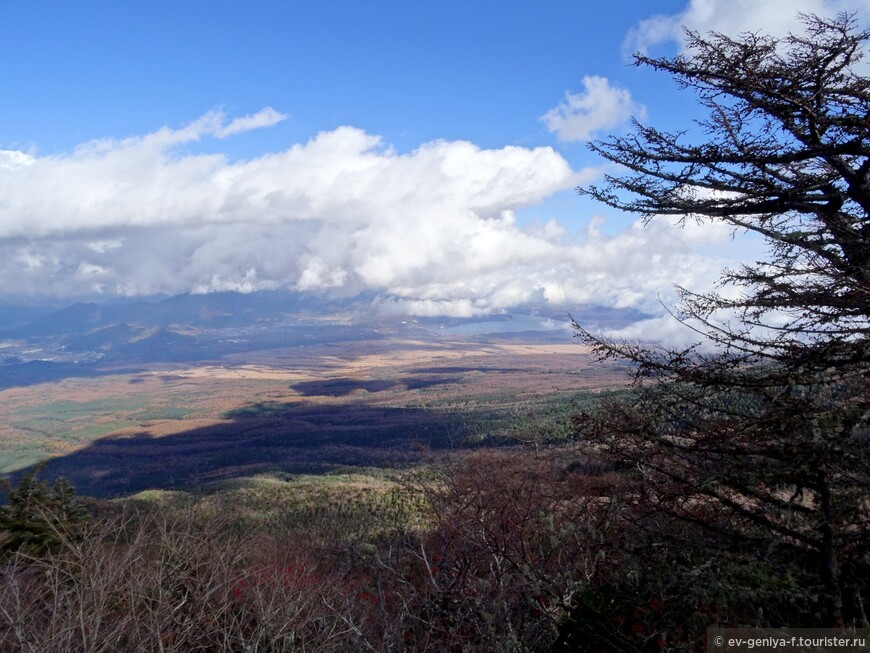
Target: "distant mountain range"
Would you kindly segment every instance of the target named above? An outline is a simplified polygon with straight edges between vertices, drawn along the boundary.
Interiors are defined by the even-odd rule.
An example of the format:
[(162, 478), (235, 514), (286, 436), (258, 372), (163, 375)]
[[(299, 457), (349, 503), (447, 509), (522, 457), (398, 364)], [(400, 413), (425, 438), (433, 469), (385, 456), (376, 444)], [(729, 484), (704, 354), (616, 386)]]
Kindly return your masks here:
[(340, 302), (325, 302), (319, 299), (315, 300), (291, 293), (265, 292), (246, 294), (226, 292), (206, 294), (184, 294), (154, 301), (102, 304), (80, 302), (57, 310), (13, 305), (0, 306), (0, 338), (24, 338), (78, 334), (84, 334), (98, 328), (118, 324), (165, 327), (173, 324), (214, 328), (245, 325), (252, 320), (269, 319), (289, 314), (306, 313), (322, 313), (324, 308), (337, 308)]
[[(288, 292), (279, 292), (186, 294), (166, 298), (100, 304), (80, 302), (65, 307), (0, 305), (0, 388), (35, 383), (58, 378), (99, 374), (99, 367), (109, 363), (133, 366), (156, 362), (177, 362), (216, 359), (231, 353), (310, 344), (400, 336), (417, 337), (486, 337), (487, 333), (506, 337), (521, 332), (539, 339), (562, 340), (569, 338), (567, 310), (550, 307), (528, 308), (515, 314), (501, 314), (470, 318), (445, 318), (383, 317), (372, 310), (373, 295), (331, 300)], [(571, 313), (586, 324), (596, 324), (605, 328), (623, 325), (645, 317), (638, 312), (597, 307), (578, 307)]]

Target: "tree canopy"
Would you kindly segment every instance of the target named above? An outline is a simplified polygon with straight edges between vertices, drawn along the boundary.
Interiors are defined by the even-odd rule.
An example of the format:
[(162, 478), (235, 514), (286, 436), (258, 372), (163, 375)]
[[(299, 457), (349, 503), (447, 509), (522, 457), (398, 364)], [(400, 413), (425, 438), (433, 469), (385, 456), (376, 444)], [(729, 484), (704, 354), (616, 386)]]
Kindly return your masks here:
[(804, 15), (804, 31), (781, 39), (750, 33), (735, 37), (687, 32), (686, 54), (670, 58), (636, 57), (637, 64), (670, 74), (683, 88), (695, 92), (707, 115), (693, 130), (663, 131), (635, 122), (633, 133), (593, 143), (591, 149), (621, 167), (600, 185), (579, 190), (607, 205), (644, 216), (674, 216), (677, 220), (721, 223), (759, 235), (767, 243), (768, 258), (723, 271), (718, 290), (700, 292), (678, 287), (680, 303), (672, 313), (700, 336), (699, 344), (683, 349), (614, 340), (575, 324), (578, 337), (603, 357), (632, 361), (641, 388), (632, 403), (611, 402), (598, 412), (578, 415), (578, 435), (593, 450), (636, 472), (647, 504), (699, 526), (714, 544), (785, 570), (803, 563), (809, 571), (803, 596), (820, 595), (825, 616), (818, 625), (868, 622), (861, 597), (867, 594), (870, 563), (861, 545), (870, 525), (870, 455), (870, 84), (862, 60), (870, 33), (858, 30), (853, 16), (842, 14), (833, 20)]
[(86, 517), (86, 511), (76, 496), (73, 486), (63, 477), (57, 478), (51, 488), (37, 478), (42, 467), (38, 467), (35, 471), (23, 474), (14, 486), (7, 480), (0, 481), (0, 487), (4, 492), (7, 505), (0, 505), (0, 561), (18, 552), (33, 555), (39, 555), (58, 548), (64, 538), (73, 538)]
[[(607, 176), (605, 184), (580, 190), (609, 205), (646, 216), (671, 215), (681, 220), (717, 221), (761, 235), (769, 245), (770, 259), (724, 272), (722, 283), (741, 292), (696, 294), (682, 288), (681, 318), (699, 320), (706, 336), (745, 358), (767, 357), (791, 364), (809, 365), (808, 355), (821, 367), (869, 359), (866, 343), (870, 313), (870, 221), (870, 80), (862, 74), (861, 59), (870, 33), (856, 30), (853, 18), (842, 14), (836, 21), (805, 16), (805, 33), (778, 39), (751, 33), (735, 39), (717, 33), (707, 38), (688, 32), (688, 53), (671, 59), (637, 56), (637, 64), (668, 73), (684, 88), (694, 90), (709, 115), (699, 126), (705, 139), (689, 143), (689, 131), (666, 132), (638, 124), (633, 134), (592, 144), (593, 151), (629, 170), (627, 174)], [(714, 316), (737, 313), (739, 326), (726, 327)]]

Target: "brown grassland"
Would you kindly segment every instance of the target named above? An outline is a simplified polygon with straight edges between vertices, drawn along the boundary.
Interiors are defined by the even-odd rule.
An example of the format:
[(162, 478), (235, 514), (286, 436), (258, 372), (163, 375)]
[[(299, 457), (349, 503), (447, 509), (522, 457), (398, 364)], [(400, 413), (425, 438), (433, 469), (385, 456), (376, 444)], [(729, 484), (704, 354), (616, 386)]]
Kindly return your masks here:
[[(278, 470), (319, 473), (340, 466), (389, 466), (413, 462), (413, 448), (456, 446), (504, 435), (523, 440), (542, 437), (539, 427), (556, 413), (565, 418), (553, 429), (566, 428), (572, 400), (580, 395), (625, 382), (618, 371), (591, 365), (581, 346), (575, 344), (453, 338), (432, 340), (392, 339), (249, 352), (194, 364), (147, 364), (136, 370), (103, 368), (102, 376), (62, 380), (0, 391), (0, 473), (9, 473), (49, 460), (48, 471), (69, 475), (83, 491), (98, 492), (100, 483), (108, 484), (110, 495), (158, 487), (178, 487), (194, 479), (204, 481)], [(144, 478), (112, 483), (117, 467), (151, 465)], [(312, 458), (311, 444), (324, 449), (329, 442), (329, 452)], [(222, 447), (233, 452), (207, 463), (202, 457), (220, 454)], [(263, 454), (252, 456), (242, 450), (260, 448)], [(174, 466), (175, 473), (160, 474)]]

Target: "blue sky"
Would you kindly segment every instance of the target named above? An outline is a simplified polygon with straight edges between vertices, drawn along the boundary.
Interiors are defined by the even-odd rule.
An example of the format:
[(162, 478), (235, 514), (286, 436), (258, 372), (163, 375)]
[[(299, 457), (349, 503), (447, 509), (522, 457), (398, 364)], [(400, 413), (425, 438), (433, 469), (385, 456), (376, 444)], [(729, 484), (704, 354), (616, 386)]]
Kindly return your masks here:
[(0, 299), (137, 296), (165, 293), (284, 288), (337, 295), (376, 291), (376, 310), (406, 314), (472, 315), (543, 303), (568, 306), (587, 303), (655, 310), (675, 282), (694, 288), (710, 286), (724, 264), (753, 254), (753, 245), (714, 227), (678, 230), (662, 220), (643, 230), (633, 217), (614, 214), (577, 197), (573, 188), (599, 179), (604, 165), (586, 150), (588, 140), (624, 132), (630, 115), (661, 128), (683, 127), (697, 113), (690, 94), (678, 93), (668, 78), (631, 65), (626, 53), (639, 48), (668, 56), (681, 50), (681, 27), (734, 34), (747, 30), (781, 34), (794, 27), (797, 10), (831, 15), (840, 10), (858, 10), (863, 23), (870, 0), (629, 0), (614, 2), (488, 0), (405, 2), (4, 2), (0, 46)]
[(566, 1), (545, 2), (463, 1), (416, 2), (383, 0), (374, 2), (345, 1), (240, 3), (236, 2), (50, 2), (8, 3), (4, 10), (5, 33), (0, 48), (5, 101), (0, 106), (0, 142), (6, 147), (35, 146), (46, 153), (66, 150), (93, 138), (146, 133), (164, 124), (177, 127), (211, 109), (222, 108), (234, 115), (252, 113), (267, 105), (290, 115), (286, 122), (268, 134), (249, 135), (245, 142), (227, 143), (227, 148), (246, 156), (308, 138), (317, 132), (349, 124), (380, 135), (401, 151), (434, 139), (468, 139), (483, 147), (548, 144), (553, 140), (538, 119), (568, 90), (575, 89), (584, 75), (599, 75), (630, 84), (650, 84), (649, 76), (627, 65), (620, 48), (629, 29), (652, 12), (676, 13), (683, 3), (672, 0), (609, 3)]

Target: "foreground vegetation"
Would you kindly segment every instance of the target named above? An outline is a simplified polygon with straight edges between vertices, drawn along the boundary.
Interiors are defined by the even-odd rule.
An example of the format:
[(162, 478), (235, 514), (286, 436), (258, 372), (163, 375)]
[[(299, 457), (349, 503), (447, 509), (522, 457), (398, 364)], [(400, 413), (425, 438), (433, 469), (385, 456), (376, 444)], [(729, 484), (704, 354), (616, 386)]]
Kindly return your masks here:
[[(795, 540), (759, 556), (751, 547), (735, 548), (712, 527), (720, 524), (721, 512), (713, 502), (694, 501), (691, 520), (654, 508), (636, 469), (616, 467), (571, 445), (550, 449), (490, 449), (454, 455), (413, 472), (301, 477), (261, 477), (225, 484), (198, 498), (184, 493), (148, 492), (121, 501), (91, 502), (86, 514), (63, 483), (53, 489), (28, 476), (12, 493), (13, 500), (1, 516), (4, 558), (0, 571), (0, 651), (571, 651), (702, 650), (706, 626), (825, 625), (824, 580), (812, 567), (813, 548)], [(867, 587), (870, 571), (858, 552), (848, 570), (854, 586)], [(797, 513), (791, 526), (798, 529), (805, 518)]]
[[(577, 326), (579, 336), (602, 357), (631, 361), (642, 392), (636, 401), (612, 405), (581, 420), (580, 432), (615, 464), (638, 467), (649, 504), (685, 522), (698, 521), (697, 506), (708, 504), (715, 513), (700, 520), (722, 548), (748, 552), (772, 569), (791, 564), (790, 556), (804, 559), (807, 574), (822, 578), (823, 623), (835, 628), (867, 622), (866, 542), (870, 536), (870, 212), (870, 79), (862, 62), (870, 42), (870, 31), (860, 31), (854, 15), (842, 14), (833, 19), (802, 15), (803, 32), (779, 39), (752, 33), (735, 38), (687, 33), (687, 54), (668, 59), (638, 56), (637, 63), (667, 72), (684, 88), (693, 89), (706, 112), (701, 139), (687, 131), (668, 132), (640, 126), (628, 137), (613, 136), (591, 148), (625, 168), (585, 191), (606, 204), (647, 217), (673, 216), (753, 234), (768, 246), (765, 258), (722, 271), (717, 289), (699, 293), (680, 288), (674, 315), (702, 339), (690, 348), (613, 341)], [(815, 598), (792, 594), (796, 603)]]
[[(803, 561), (795, 556), (791, 568), (772, 569), (747, 554), (719, 551), (702, 528), (692, 530), (648, 509), (630, 472), (606, 468), (572, 448), (489, 450), (455, 456), (416, 472), (388, 477), (256, 478), (196, 499), (183, 494), (149, 493), (123, 501), (94, 503), (89, 517), (70, 509), (71, 503), (32, 478), (12, 492), (15, 500), (4, 514), (6, 552), (0, 575), (0, 651), (330, 651), (659, 650), (700, 646), (699, 635), (707, 625), (760, 624), (813, 620), (818, 581), (803, 572)], [(29, 537), (10, 540), (25, 530)]]
[[(707, 338), (707, 346), (675, 350), (610, 340), (576, 325), (578, 334), (604, 358), (630, 360), (639, 388), (607, 396), (575, 414), (569, 442), (557, 428), (549, 443), (522, 444), (524, 428), (509, 429), (499, 448), (441, 449), (442, 457), (414, 470), (321, 476), (264, 475), (215, 485), (203, 496), (150, 491), (122, 501), (96, 503), (88, 516), (63, 480), (50, 488), (28, 473), (9, 492), (9, 505), (0, 510), (0, 650), (26, 651), (702, 651), (706, 626), (870, 628), (864, 602), (870, 588), (870, 302), (870, 80), (855, 73), (870, 32), (856, 33), (850, 16), (829, 20), (805, 16), (806, 34), (782, 39), (690, 35), (691, 55), (638, 61), (669, 72), (698, 93), (711, 118), (703, 125), (712, 142), (685, 146), (683, 134), (638, 127), (636, 134), (592, 146), (631, 171), (587, 192), (606, 203), (648, 215), (691, 215), (759, 233), (771, 247), (771, 260), (723, 273), (722, 285), (739, 292), (699, 295), (683, 290), (680, 317)], [(256, 418), (283, 417), (283, 406), (258, 406)], [(344, 394), (348, 384), (331, 382), (326, 389)], [(355, 430), (354, 437), (376, 437), (374, 429)]]

